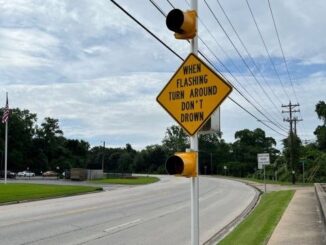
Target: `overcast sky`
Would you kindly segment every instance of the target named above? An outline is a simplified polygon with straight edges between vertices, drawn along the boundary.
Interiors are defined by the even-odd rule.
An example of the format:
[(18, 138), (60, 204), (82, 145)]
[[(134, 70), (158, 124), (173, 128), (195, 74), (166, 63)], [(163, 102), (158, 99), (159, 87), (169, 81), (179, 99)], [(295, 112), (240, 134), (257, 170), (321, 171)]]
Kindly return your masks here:
[[(161, 143), (167, 127), (176, 123), (156, 102), (156, 97), (183, 62), (153, 38), (108, 0), (0, 0), (0, 103), (5, 104), (5, 92), (8, 91), (10, 107), (15, 108), (27, 109), (38, 115), (38, 124), (46, 117), (58, 118), (66, 137), (86, 140), (93, 146), (101, 144), (105, 140), (108, 147), (124, 146), (129, 142), (135, 149), (141, 149), (148, 145)], [(272, 120), (286, 128), (288, 124), (281, 119), (288, 116), (282, 113), (281, 103), (300, 103), (301, 114), (296, 114), (305, 121), (299, 123), (298, 130), (300, 138), (311, 140), (315, 139), (313, 132), (320, 122), (314, 110), (319, 100), (326, 100), (326, 44), (325, 19), (326, 1), (322, 0), (270, 0), (284, 53), (292, 79), (293, 87), (286, 71), (267, 0), (248, 0), (257, 23), (271, 58), (270, 60), (249, 11), (246, 0), (219, 0), (220, 3), (245, 47), (244, 48), (229, 24), (216, 0), (206, 0), (241, 56), (236, 51), (203, 0), (199, 0), (199, 9), (199, 35), (205, 43), (199, 42), (199, 48), (222, 74)], [(165, 26), (165, 18), (148, 0), (116, 0), (120, 4), (183, 57), (187, 56), (190, 48), (187, 42), (174, 39), (173, 35)], [(283, 136), (267, 128), (239, 107), (227, 99), (221, 107), (221, 129), (226, 142), (234, 142), (234, 132), (246, 128), (253, 129), (260, 127), (269, 135), (276, 139), (280, 149)], [(235, 91), (230, 96), (261, 120), (267, 120)], [(167, 1), (156, 0), (157, 5), (167, 14), (172, 8)], [(172, 5), (184, 10), (189, 9), (185, 0), (171, 0)], [(217, 60), (217, 56), (232, 74), (231, 76)], [(266, 122), (278, 132), (287, 133)], [(243, 57), (251, 72), (240, 58)], [(273, 63), (277, 72), (272, 68)]]

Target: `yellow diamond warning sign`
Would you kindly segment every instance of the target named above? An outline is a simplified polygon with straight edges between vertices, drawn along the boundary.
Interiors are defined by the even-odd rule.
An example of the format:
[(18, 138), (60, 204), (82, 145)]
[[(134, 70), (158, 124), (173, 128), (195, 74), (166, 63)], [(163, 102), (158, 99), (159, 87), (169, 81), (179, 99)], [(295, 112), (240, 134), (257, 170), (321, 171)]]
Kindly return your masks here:
[(232, 91), (232, 87), (222, 78), (217, 74), (200, 59), (195, 54), (190, 54), (160, 93), (157, 98), (158, 103), (191, 135), (194, 135), (205, 123), (216, 109)]

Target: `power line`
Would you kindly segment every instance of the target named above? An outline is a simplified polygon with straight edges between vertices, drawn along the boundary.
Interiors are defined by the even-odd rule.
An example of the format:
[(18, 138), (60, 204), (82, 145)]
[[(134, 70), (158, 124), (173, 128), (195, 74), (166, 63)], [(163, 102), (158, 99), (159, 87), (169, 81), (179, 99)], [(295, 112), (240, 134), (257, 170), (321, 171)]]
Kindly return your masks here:
[[(274, 96), (278, 99), (279, 99), (274, 92), (274, 91), (270, 86), (268, 82), (266, 81), (265, 77), (261, 72), (258, 66), (248, 50), (242, 39), (234, 26), (231, 21), (229, 17), (223, 7), (219, 1), (220, 0), (216, 0), (223, 13), (226, 18), (232, 29), (236, 35), (242, 46), (246, 52), (251, 61), (256, 69), (257, 69), (258, 73), (262, 77), (264, 82), (268, 87), (271, 91)], [(271, 98), (270, 98), (268, 93), (264, 90), (263, 91), (270, 101), (274, 106), (277, 112), (278, 110), (278, 105), (277, 107)], [(278, 115), (281, 117), (281, 116), (279, 113)], [(281, 101), (279, 101), (280, 103), (281, 105)]]
[[(263, 106), (256, 100), (232, 73), (217, 56), (212, 50), (200, 36), (198, 36), (200, 40), (215, 58), (233, 78), (241, 87), (242, 89), (246, 91), (253, 101), (257, 104), (264, 110)], [(282, 130), (286, 129), (287, 130), (284, 126), (277, 122), (277, 121), (267, 110), (267, 114), (275, 120), (276, 124), (266, 117), (266, 115), (260, 111), (257, 107), (242, 94), (239, 89), (233, 85), (233, 86), (238, 93), (251, 105), (261, 114), (269, 121), (277, 127), (281, 129)], [(199, 15), (198, 18), (200, 22), (205, 28), (210, 35), (225, 55), (228, 57), (228, 56), (225, 50), (223, 49), (214, 36), (208, 28), (201, 19)], [(231, 58), (229, 58), (229, 59), (236, 69), (240, 72), (238, 67), (236, 66)], [(173, 9), (175, 6), (168, 0), (167, 1)], [(165, 16), (166, 16), (162, 10), (163, 9), (158, 10)], [(190, 6), (187, 0), (185, 0), (186, 4), (190, 7)], [(216, 65), (212, 65), (215, 69), (217, 71), (219, 70), (214, 66)], [(157, 4), (153, 5), (157, 8), (159, 8)], [(219, 72), (224, 78), (225, 78), (221, 72)]]
[[(255, 104), (254, 104), (246, 97), (243, 94), (238, 88), (233, 85), (233, 86), (238, 93), (251, 105), (263, 116), (270, 122), (280, 129), (284, 131), (285, 131), (283, 126), (270, 120), (262, 111), (257, 108)], [(237, 79), (229, 70), (217, 56), (213, 53), (213, 55), (222, 65), (235, 80), (236, 81), (240, 84), (240, 83)], [(210, 48), (206, 45), (206, 43), (201, 40), (208, 50), (209, 48), (210, 52), (212, 52)], [(217, 70), (215, 66), (216, 65), (211, 64), (215, 69), (216, 70)], [(223, 74), (219, 72), (221, 75), (222, 76), (226, 79), (224, 75)], [(207, 60), (209, 59), (204, 56), (203, 57)]]
[(254, 117), (257, 121), (261, 123), (273, 131), (285, 137), (287, 136), (283, 134), (270, 127), (269, 125), (265, 124), (266, 123), (260, 120), (254, 115), (247, 110), (238, 103), (233, 99), (229, 96), (230, 100), (233, 102), (248, 113), (249, 114)]
[[(276, 23), (272, 9), (271, 5), (270, 0), (268, 0), (268, 4), (272, 18), (276, 34), (277, 34), (278, 41), (282, 54), (283, 60), (285, 64), (286, 69), (288, 77), (289, 77), (290, 82), (295, 98), (298, 104), (298, 98), (296, 92), (294, 88), (293, 82), (289, 71), (287, 61), (285, 57), (282, 45), (279, 34), (276, 24)], [(301, 119), (302, 117), (301, 111), (300, 110), (299, 114), (300, 112)]]
[[(126, 10), (114, 0), (109, 0), (115, 5), (129, 17), (139, 25), (164, 46), (169, 49), (172, 53), (178, 57), (179, 59), (184, 60), (184, 59), (173, 50), (165, 43), (147, 28), (142, 24), (133, 16)], [(270, 127), (270, 126), (266, 124), (262, 121), (259, 121), (259, 119), (253, 114), (246, 109), (234, 100), (233, 98), (229, 97), (230, 100), (236, 104), (241, 108), (248, 113), (261, 123), (275, 132), (283, 136), (284, 136), (283, 134)], [(211, 65), (213, 64), (211, 63), (210, 63)]]
[[(275, 126), (281, 130), (283, 130), (285, 131), (283, 126), (277, 123), (279, 125), (277, 125), (272, 121), (262, 112), (247, 98), (243, 95), (241, 91), (240, 91), (233, 85), (232, 85), (239, 94), (251, 105), (262, 115), (270, 122)], [(231, 72), (216, 55), (208, 46), (200, 36), (199, 38), (203, 43), (206, 47), (221, 64), (228, 72), (237, 82), (238, 84), (242, 85), (233, 75)], [(215, 65), (211, 62), (210, 61), (203, 53), (199, 51), (199, 52), (212, 67), (225, 79), (228, 80), (221, 72), (219, 72)], [(156, 4), (152, 4), (163, 14), (166, 18), (166, 15), (162, 9)], [(172, 8), (175, 8), (172, 3), (168, 0), (167, 0), (169, 4), (170, 4)], [(263, 122), (256, 117), (255, 117), (259, 122)], [(153, 1), (151, 0), (149, 1), (153, 3)]]
[[(251, 105), (264, 117), (278, 128), (281, 130), (286, 131), (286, 128), (280, 124), (276, 122), (276, 123), (269, 119), (262, 111), (257, 108), (255, 104), (254, 104), (247, 98), (243, 95), (243, 94), (236, 86), (232, 85), (237, 92)], [(225, 70), (227, 70), (229, 74), (233, 77), (236, 82), (242, 86), (242, 85), (238, 80), (217, 56), (208, 46), (204, 40), (198, 35), (198, 37), (200, 40), (205, 46), (213, 55), (219, 63), (223, 66)], [(209, 60), (199, 49), (199, 52), (211, 65), (225, 80), (229, 80), (220, 72), (219, 72), (215, 65), (211, 62)], [(157, 10), (165, 17), (167, 16), (161, 8), (152, 0), (150, 0), (150, 1)], [(173, 4), (168, 0), (167, 0), (171, 7), (175, 8)], [(255, 99), (253, 100), (263, 108)], [(245, 89), (250, 96), (252, 95)], [(269, 113), (267, 114), (272, 117)]]
[(113, 3), (122, 11), (129, 17), (139, 25), (145, 30), (158, 41), (164, 46), (168, 49), (174, 54), (181, 59), (184, 59), (172, 49), (165, 43), (152, 32), (145, 26), (141, 23), (134, 17), (128, 12), (120, 5), (114, 0), (109, 0)]
[[(219, 0), (216, 0), (223, 13), (226, 18), (232, 29), (236, 35), (242, 46), (246, 52), (252, 63), (258, 72), (258, 73), (263, 79), (263, 80), (270, 90), (274, 96), (279, 102), (281, 105), (282, 103), (279, 98), (274, 92), (274, 91), (266, 80), (265, 76), (261, 73), (259, 68), (255, 61), (251, 55), (239, 34), (234, 26), (231, 21), (231, 20), (224, 9)], [(274, 102), (270, 97), (268, 93), (263, 88), (260, 83), (255, 76), (255, 79), (258, 84), (265, 94), (269, 100), (273, 105), (275, 110), (275, 112), (279, 112), (278, 107), (279, 106), (276, 106)], [(282, 118), (282, 115), (279, 113), (275, 113), (281, 118)]]
[(281, 40), (280, 39), (278, 30), (276, 24), (273, 12), (271, 7), (270, 0), (268, 0), (268, 3), (269, 7), (273, 22), (277, 37), (278, 41), (281, 51), (283, 59), (289, 79), (293, 92), (295, 96), (296, 101), (298, 102), (298, 99), (294, 88), (292, 79), (289, 71), (288, 66), (284, 53), (282, 46)]
[[(270, 97), (261, 84), (253, 72), (250, 68), (248, 64), (245, 60), (236, 46), (228, 34), (225, 29), (220, 22), (210, 6), (207, 2), (208, 1), (204, 0), (205, 3), (207, 7), (222, 30), (237, 53), (250, 73), (261, 89), (272, 104), (273, 104), (276, 111), (278, 110), (277, 107)], [(241, 39), (238, 35), (239, 40), (243, 43)], [(231, 26), (233, 26), (232, 24), (231, 22)], [(235, 33), (237, 34), (236, 30)], [(244, 47), (245, 49), (245, 44)]]
[(268, 56), (270, 62), (276, 75), (277, 75), (279, 81), (282, 87), (282, 89), (284, 93), (289, 100), (290, 100), (290, 97), (288, 93), (286, 92), (285, 87), (280, 77), (279, 73), (278, 73), (274, 63), (272, 60), (270, 53), (268, 49), (265, 41), (263, 37), (259, 27), (255, 18), (251, 7), (248, 1), (249, 0), (246, 0), (247, 5), (250, 12), (252, 18), (255, 24), (257, 30), (259, 34), (261, 40), (264, 46), (266, 52)]

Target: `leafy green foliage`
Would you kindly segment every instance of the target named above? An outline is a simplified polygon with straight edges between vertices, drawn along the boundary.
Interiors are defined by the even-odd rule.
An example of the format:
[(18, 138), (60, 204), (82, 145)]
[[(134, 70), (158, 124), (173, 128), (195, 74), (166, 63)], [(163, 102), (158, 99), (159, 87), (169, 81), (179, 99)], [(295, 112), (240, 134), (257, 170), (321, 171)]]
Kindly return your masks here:
[(184, 131), (180, 126), (178, 126), (174, 125), (167, 129), (166, 134), (162, 142), (164, 146), (169, 154), (172, 154), (176, 152), (180, 152), (185, 151), (185, 149), (189, 147), (189, 139), (187, 135)]
[[(63, 132), (59, 126), (59, 120), (46, 117), (40, 126), (36, 125), (37, 115), (26, 110), (17, 109), (11, 109), (11, 114), (8, 123), (8, 148), (10, 149), (8, 152), (8, 169), (15, 171), (19, 171), (26, 170), (27, 168), (38, 173), (41, 171), (52, 170), (57, 170), (58, 167), (61, 170), (68, 169), (72, 167), (85, 167), (88, 155), (89, 145), (88, 143), (82, 140), (71, 140), (63, 137)], [(1, 135), (4, 135), (5, 126), (1, 123), (0, 130)], [(4, 139), (1, 137), (0, 145), (1, 149), (4, 149)]]
[(232, 145), (231, 152), (232, 150), (232, 161), (226, 165), (229, 172), (235, 176), (239, 176), (241, 177), (246, 176), (255, 172), (257, 168), (257, 153), (269, 153), (271, 164), (276, 160), (277, 155), (279, 151), (273, 147), (276, 146), (276, 141), (271, 137), (266, 137), (265, 133), (262, 129), (258, 128), (253, 131), (246, 129), (235, 132), (235, 137), (236, 141)]
[[(8, 165), (10, 170), (19, 171), (29, 169), (37, 173), (41, 171), (61, 169), (60, 171), (74, 167), (101, 169), (103, 164), (104, 172), (115, 173), (152, 173), (165, 174), (165, 162), (167, 158), (176, 152), (181, 152), (189, 148), (189, 137), (180, 126), (173, 125), (167, 129), (161, 144), (151, 145), (140, 151), (134, 150), (130, 144), (120, 148), (105, 148), (101, 146), (90, 147), (88, 142), (81, 140), (65, 138), (59, 124), (59, 120), (47, 117), (43, 120), (41, 124), (37, 125), (37, 115), (26, 110), (12, 109), (9, 123), (9, 148)], [(258, 128), (253, 130), (245, 129), (235, 132), (235, 140), (232, 144), (225, 142), (220, 133), (210, 134), (199, 134), (199, 174), (224, 174), (242, 177), (262, 178), (262, 171), (257, 170), (257, 153), (270, 153), (271, 159), (271, 165), (266, 168), (266, 176), (271, 179), (276, 177), (283, 181), (288, 181), (291, 175), (289, 163), (290, 150), (289, 139), (284, 139), (284, 148), (282, 154), (275, 148), (277, 142), (272, 138), (267, 136), (262, 129)], [(317, 137), (317, 144), (302, 145), (300, 139), (294, 135), (294, 168), (298, 179), (302, 179), (302, 166), (305, 165), (305, 181), (326, 181), (326, 165), (325, 161), (326, 143), (326, 108), (325, 102), (321, 101), (316, 106), (316, 113), (323, 123), (314, 130)], [(4, 150), (4, 138), (0, 137), (0, 148)], [(0, 134), (4, 135), (4, 124), (0, 124)], [(3, 154), (0, 150), (1, 157), (0, 168), (3, 169)], [(0, 115), (4, 110), (0, 109)]]
[(314, 133), (316, 135), (317, 139), (318, 147), (322, 150), (326, 151), (326, 103), (323, 101), (319, 101), (319, 102), (316, 106), (316, 110), (315, 110), (318, 116), (318, 118), (322, 120), (323, 122), (323, 124), (317, 127)]
[(283, 153), (287, 161), (289, 168), (292, 169), (296, 170), (298, 168), (299, 158), (300, 158), (301, 146), (302, 144), (300, 139), (297, 135), (293, 134), (293, 151), (293, 165), (295, 166), (290, 166), (291, 150), (291, 136), (287, 136), (289, 137), (283, 140), (283, 142), (284, 148)]

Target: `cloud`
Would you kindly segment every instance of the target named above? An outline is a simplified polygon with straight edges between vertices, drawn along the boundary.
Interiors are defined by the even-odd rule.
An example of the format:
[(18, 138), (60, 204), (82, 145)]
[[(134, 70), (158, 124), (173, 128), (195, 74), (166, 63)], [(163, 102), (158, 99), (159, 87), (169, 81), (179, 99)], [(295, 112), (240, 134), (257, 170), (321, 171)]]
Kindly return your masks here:
[[(167, 122), (171, 124), (171, 120), (164, 114), (165, 112), (159, 106), (156, 101), (156, 96), (163, 85), (161, 82), (162, 77), (167, 80), (169, 74), (154, 73), (150, 74), (135, 73), (128, 76), (109, 77), (96, 80), (82, 81), (78, 83), (43, 84), (27, 85), (10, 85), (5, 88), (9, 92), (10, 104), (11, 107), (27, 108), (32, 112), (37, 113), (40, 123), (44, 117), (51, 117), (58, 118), (66, 136), (72, 138), (90, 139), (95, 136), (100, 137), (103, 135), (110, 141), (111, 137), (117, 138), (117, 136), (121, 137), (125, 139), (130, 135), (130, 141), (139, 144), (145, 139), (152, 139), (152, 143), (159, 143), (164, 134)], [(123, 144), (126, 142), (119, 142), (115, 144)]]
[[(26, 108), (38, 114), (39, 122), (46, 116), (57, 118), (67, 137), (89, 140), (93, 146), (104, 140), (113, 146), (123, 146), (127, 141), (140, 148), (149, 144), (160, 143), (166, 128), (174, 123), (168, 114), (156, 103), (155, 98), (182, 62), (109, 1), (102, 0), (96, 1), (81, 0), (77, 2), (72, 0), (57, 1), (4, 1), (0, 1), (0, 72), (1, 94), (8, 90), (12, 107)], [(325, 96), (325, 35), (323, 31), (326, 22), (322, 12), (326, 6), (324, 1), (316, 1), (312, 4), (304, 1), (291, 0), (287, 1), (273, 1), (272, 6), (289, 67), (295, 78), (294, 83), (304, 119), (299, 129), (309, 138), (314, 137), (312, 133), (318, 123), (314, 110), (314, 105)], [(217, 57), (224, 62), (233, 75), (229, 75), (210, 52), (200, 42), (200, 47), (232, 83), (236, 86), (259, 108), (287, 127), (282, 121), (281, 103), (288, 103), (289, 98), (284, 94), (284, 89), (273, 72), (245, 2), (219, 0), (265, 77), (265, 82), (244, 52), (215, 1), (208, 1), (226, 30), (278, 109), (268, 100), (267, 96), (252, 77), (202, 1), (199, 2), (199, 14), (220, 45), (227, 52), (227, 56), (219, 49), (208, 31), (200, 25), (199, 34), (212, 49)], [(164, 17), (147, 1), (137, 1), (121, 0), (120, 4), (184, 58), (189, 53), (190, 45), (185, 41), (176, 40), (171, 32), (166, 30)], [(286, 72), (267, 3), (263, 1), (251, 0), (250, 3), (265, 40), (290, 98), (295, 102), (294, 96)], [(245, 128), (253, 128), (261, 127), (270, 135), (279, 140), (283, 138), (262, 125), (228, 99), (222, 106), (222, 130), (227, 141), (233, 141), (235, 131)], [(242, 105), (261, 119), (265, 119), (235, 91), (231, 96)], [(167, 13), (171, 8), (167, 2), (155, 1)], [(172, 2), (178, 7), (184, 9), (188, 8), (183, 0), (177, 0)], [(237, 84), (234, 77), (242, 84)]]
[(9, 67), (20, 68), (29, 67), (27, 68), (35, 67), (50, 66), (52, 62), (51, 61), (51, 49), (56, 47), (58, 44), (58, 40), (52, 36), (46, 33), (36, 30), (31, 29), (13, 28), (0, 28), (1, 50), (0, 63), (0, 67), (5, 68)]

